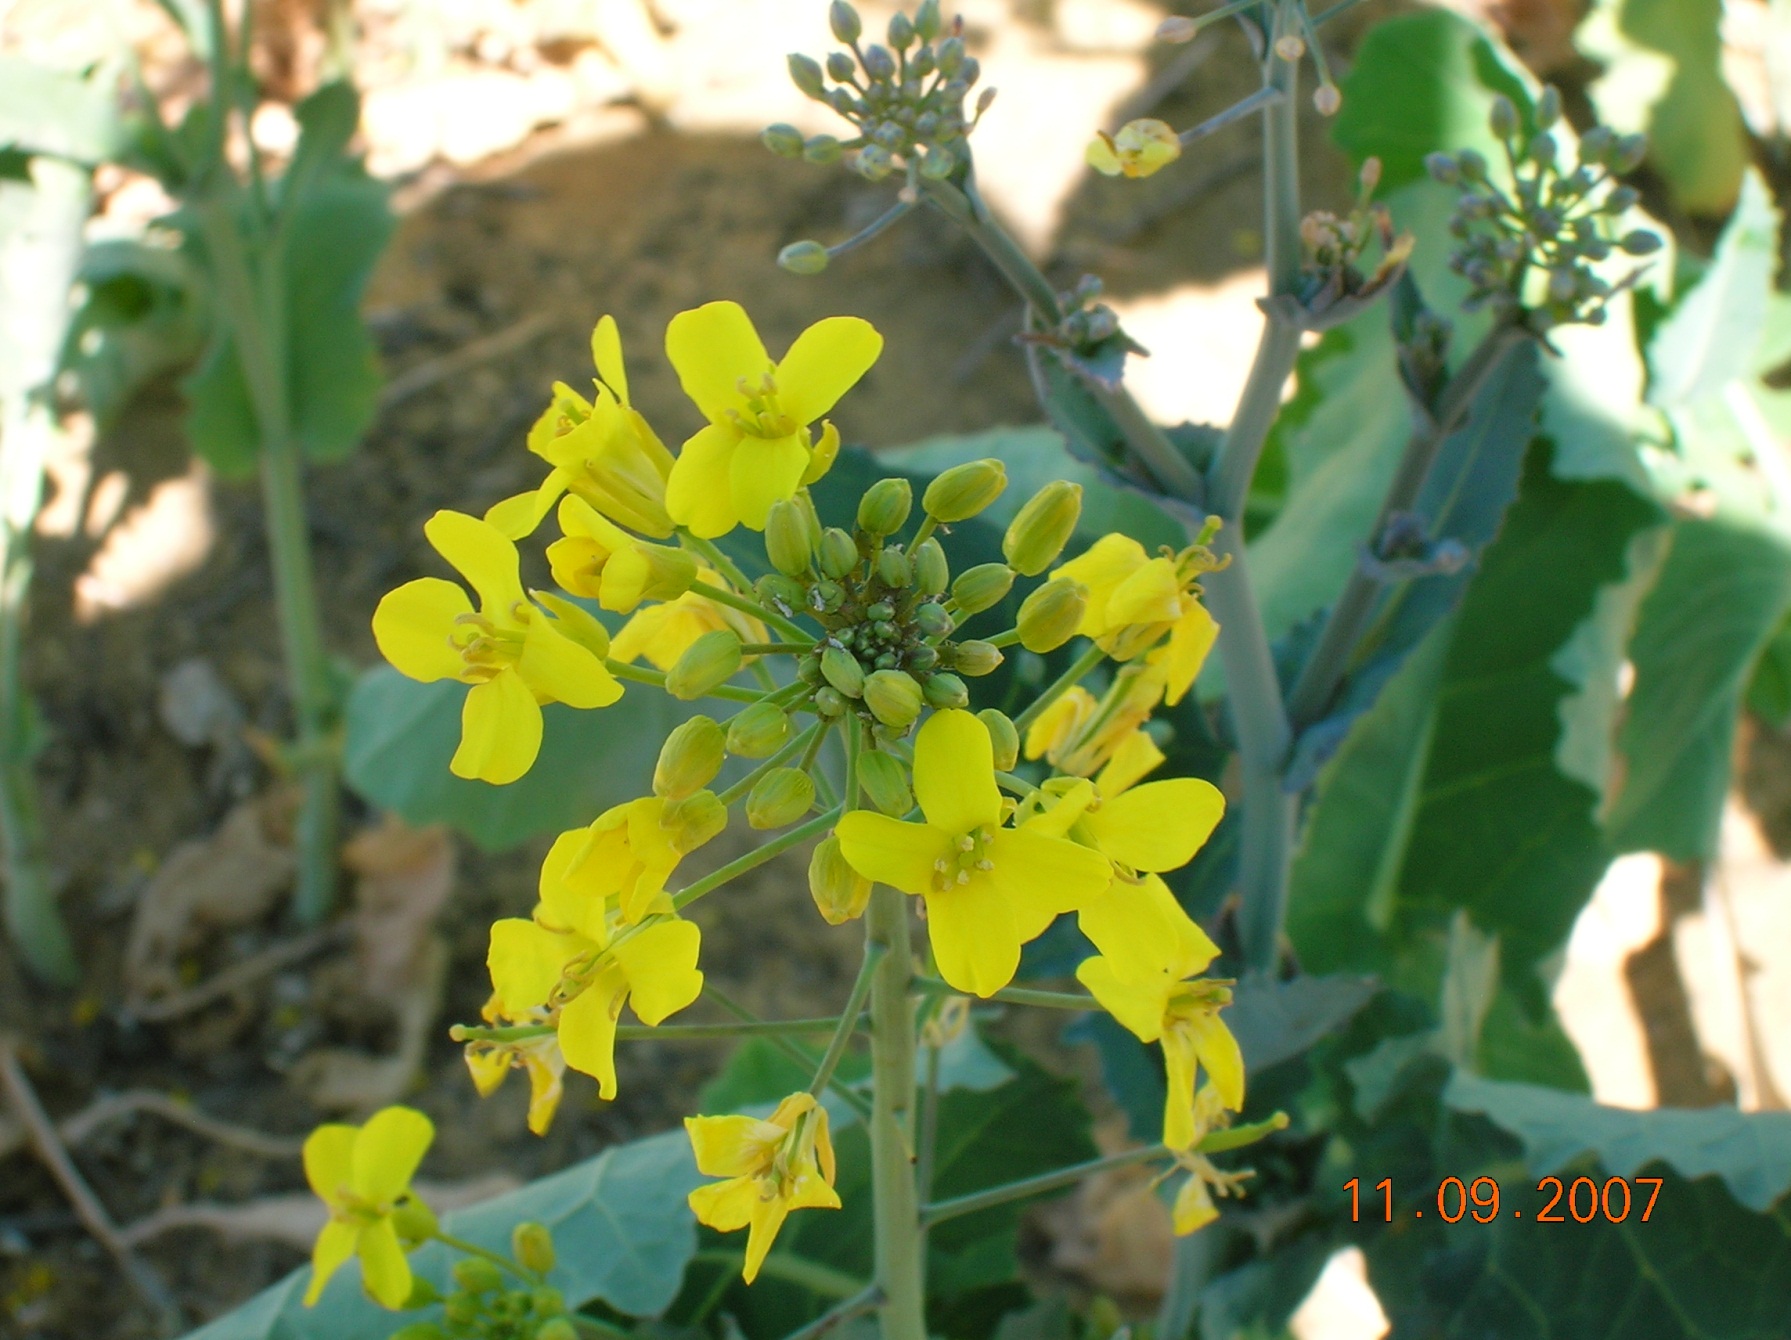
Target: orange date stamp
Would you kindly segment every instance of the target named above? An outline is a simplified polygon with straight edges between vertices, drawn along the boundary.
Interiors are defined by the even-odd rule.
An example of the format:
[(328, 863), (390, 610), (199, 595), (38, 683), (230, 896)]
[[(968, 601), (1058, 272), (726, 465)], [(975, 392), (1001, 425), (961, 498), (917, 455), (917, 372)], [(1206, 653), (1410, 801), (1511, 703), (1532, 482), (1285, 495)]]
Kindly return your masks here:
[[(1505, 1211), (1507, 1217), (1542, 1223), (1589, 1223), (1602, 1217), (1608, 1223), (1622, 1223), (1639, 1209), (1639, 1221), (1646, 1224), (1654, 1211), (1664, 1179), (1659, 1177), (1609, 1178), (1601, 1184), (1585, 1175), (1566, 1183), (1557, 1176), (1543, 1177), (1534, 1189), (1541, 1203), (1534, 1205), (1511, 1204)], [(1437, 1184), (1434, 1215), (1450, 1225), (1469, 1218), (1484, 1225), (1499, 1217), (1503, 1198), (1498, 1181), (1483, 1175), (1466, 1184), (1458, 1177), (1447, 1177)], [(1395, 1222), (1393, 1179), (1383, 1179), (1372, 1188), (1382, 1202), (1377, 1208), (1370, 1195), (1365, 1206), (1359, 1178), (1352, 1178), (1340, 1188), (1350, 1194), (1352, 1222), (1360, 1222), (1365, 1208), (1371, 1220), (1378, 1207), (1385, 1222)], [(1408, 1211), (1413, 1219), (1427, 1218), (1427, 1206), (1422, 1205)]]

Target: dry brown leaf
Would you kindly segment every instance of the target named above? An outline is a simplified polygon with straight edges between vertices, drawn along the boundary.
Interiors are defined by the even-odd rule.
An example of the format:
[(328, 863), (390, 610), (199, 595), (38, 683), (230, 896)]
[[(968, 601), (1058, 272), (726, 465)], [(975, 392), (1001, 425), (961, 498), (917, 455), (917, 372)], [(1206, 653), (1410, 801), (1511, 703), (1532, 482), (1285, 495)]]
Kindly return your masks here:
[(408, 970), (405, 993), (399, 1000), (386, 1002), (395, 1014), (398, 1043), (395, 1052), (383, 1056), (346, 1048), (322, 1048), (306, 1054), (293, 1067), (289, 1078), (314, 1106), (330, 1112), (364, 1115), (403, 1098), (410, 1091), (423, 1065), (429, 1038), (441, 1006), (450, 956), (445, 940), (432, 934), (424, 943), (419, 962)]
[(426, 948), (434, 923), (453, 888), (457, 861), (452, 836), (444, 826), (412, 828), (390, 815), (380, 827), (360, 833), (343, 851), (344, 864), (358, 875), (354, 893), (353, 928), (360, 989), (368, 996), (402, 1010), (418, 968), (426, 966)]
[[(1074, 1195), (1043, 1209), (1039, 1219), (1053, 1242), (1050, 1260), (1053, 1267), (1084, 1280), (1095, 1292), (1129, 1305), (1146, 1306), (1161, 1296), (1168, 1274), (1174, 1244), (1169, 1212), (1153, 1187), (1153, 1171), (1133, 1166), (1097, 1174), (1082, 1182)], [(1123, 1120), (1096, 1128), (1096, 1144), (1106, 1153), (1119, 1152), (1126, 1144)]]

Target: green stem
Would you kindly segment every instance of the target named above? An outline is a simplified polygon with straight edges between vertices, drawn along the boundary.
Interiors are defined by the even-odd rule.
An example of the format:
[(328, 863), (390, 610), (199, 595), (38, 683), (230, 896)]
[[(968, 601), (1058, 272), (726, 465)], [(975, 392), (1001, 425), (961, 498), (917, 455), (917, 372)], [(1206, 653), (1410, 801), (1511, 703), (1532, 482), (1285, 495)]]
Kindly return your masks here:
[[(666, 681), (666, 673), (607, 658), (605, 664), (615, 678), (625, 681), (650, 685), (664, 689)], [(757, 704), (767, 696), (762, 692), (727, 684), (722, 684), (710, 689), (704, 696), (745, 703)]]
[(826, 729), (826, 722), (817, 722), (793, 738), (736, 782), (718, 794), (717, 799), (725, 806), (730, 805), (746, 795), (765, 774), (782, 765), (789, 759), (808, 746), (811, 738), (817, 736)]
[[(818, 1056), (810, 1049), (803, 1047), (781, 1033), (761, 1034), (800, 1069), (812, 1071), (818, 1063)], [(744, 1022), (759, 1024), (766, 1023), (706, 979), (702, 993)], [(836, 1076), (829, 1084), (830, 1089), (862, 1119), (868, 1120), (871, 1114), (871, 1105), (863, 1096), (839, 1081)]]
[(815, 649), (815, 642), (798, 642), (743, 643), (741, 649), (743, 655), (798, 654), (805, 654)]
[[(833, 1032), (844, 1024), (840, 1015), (794, 1019), (723, 1023), (640, 1025), (618, 1025), (616, 1037), (626, 1040), (697, 1040), (731, 1037)], [(450, 1038), (457, 1042), (481, 1041), (518, 1042), (555, 1034), (558, 1028), (550, 1024), (494, 1027), (455, 1025), (450, 1030)]]
[(783, 834), (687, 886), (672, 898), (674, 908), (681, 911), (698, 899), (731, 880), (764, 864), (783, 852), (821, 834), (838, 821), (841, 811), (837, 807)]
[(1032, 722), (1060, 697), (1084, 678), (1105, 658), (1106, 654), (1098, 645), (1091, 643), (1064, 672), (1037, 697), (1014, 721), (1015, 728), (1023, 735)]
[[(1093, 996), (1086, 994), (1010, 987), (999, 989), (986, 1000), (1047, 1008), (1085, 1011), (1099, 1009), (1099, 1003)], [(963, 994), (943, 980), (926, 977), (916, 977), (912, 984), (913, 991), (931, 995)]]
[(886, 952), (884, 945), (867, 942), (860, 969), (838, 1023), (809, 1088), (809, 1092), (817, 1096), (828, 1086), (857, 1027), (873, 982), (874, 972)]
[(924, 1274), (915, 1174), (912, 1111), (916, 1088), (914, 1015), (908, 987), (914, 970), (905, 894), (879, 884), (873, 888), (866, 918), (867, 946), (878, 946), (883, 952), (873, 975), (871, 1004), (873, 1083), (873, 1109), (871, 1118), (875, 1275), (884, 1295), (881, 1317), (882, 1340), (926, 1340)]
[(816, 1318), (786, 1335), (783, 1340), (816, 1340), (834, 1327), (846, 1321), (876, 1309), (882, 1302), (882, 1292), (874, 1283), (852, 1297), (843, 1300)]
[[(808, 636), (803, 629), (792, 621), (748, 598), (701, 580), (692, 583), (690, 590), (718, 603), (731, 607), (772, 626), (791, 638), (802, 639)], [(809, 639), (808, 645), (812, 648), (813, 640)]]
[(1097, 1173), (1169, 1156), (1170, 1152), (1160, 1144), (1099, 1158), (1051, 1172), (924, 1206), (921, 1211), (922, 1223), (929, 1227), (951, 1219), (1016, 1200), (1060, 1189)]
[(446, 1246), (470, 1256), (481, 1258), (524, 1281), (531, 1284), (538, 1282), (538, 1278), (531, 1272), (523, 1270), (514, 1262), (501, 1254), (476, 1244), (443, 1232), (438, 1228), (432, 1235), (435, 1240)]
[[(766, 1256), (760, 1268), (760, 1276), (785, 1281), (824, 1297), (840, 1299), (857, 1298), (865, 1292), (867, 1287), (863, 1281), (826, 1266), (790, 1252), (772, 1252)], [(744, 1264), (745, 1252), (720, 1248), (698, 1250), (691, 1258), (693, 1262), (731, 1266), (737, 1272)]]
[(753, 591), (753, 584), (736, 564), (713, 541), (694, 536), (687, 531), (680, 530), (679, 534), (681, 542), (688, 548), (701, 555), (743, 595)]

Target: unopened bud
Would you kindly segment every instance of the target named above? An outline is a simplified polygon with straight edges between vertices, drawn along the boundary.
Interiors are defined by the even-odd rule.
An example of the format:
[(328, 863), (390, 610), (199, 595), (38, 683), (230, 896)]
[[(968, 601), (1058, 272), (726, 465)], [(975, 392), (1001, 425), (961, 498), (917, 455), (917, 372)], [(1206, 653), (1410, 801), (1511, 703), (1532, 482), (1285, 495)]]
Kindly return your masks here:
[(850, 533), (838, 527), (829, 527), (823, 532), (818, 550), (818, 563), (823, 573), (830, 578), (842, 578), (852, 572), (859, 562), (859, 554), (857, 544)]
[(960, 708), (967, 707), (969, 700), (968, 688), (960, 677), (952, 673), (941, 672), (928, 676), (923, 686), (923, 693), (928, 705), (939, 709)]
[(953, 668), (963, 676), (980, 677), (991, 673), (1002, 664), (1004, 657), (1000, 649), (990, 642), (979, 640), (967, 640), (954, 644)]
[(913, 22), (916, 35), (923, 42), (931, 42), (938, 34), (941, 29), (941, 12), (939, 0), (924, 0), (916, 9)]
[(1461, 150), (1455, 157), (1461, 179), (1470, 182), (1480, 182), (1486, 180), (1487, 166), (1485, 158), (1477, 151), (1470, 148)]
[(1274, 47), (1276, 55), (1282, 60), (1290, 63), (1299, 61), (1306, 53), (1306, 45), (1302, 37), (1296, 34), (1285, 34), (1276, 40)]
[(826, 681), (841, 693), (855, 699), (861, 696), (864, 686), (865, 675), (859, 661), (849, 652), (839, 647), (829, 645), (821, 654), (821, 672)]
[(914, 615), (915, 622), (925, 637), (941, 637), (951, 632), (955, 623), (943, 606), (929, 601), (917, 608)]
[(777, 123), (766, 128), (761, 134), (761, 141), (768, 150), (781, 157), (793, 159), (801, 157), (803, 149), (804, 140), (800, 131), (785, 123)]
[(1559, 121), (1562, 111), (1561, 95), (1555, 86), (1549, 84), (1543, 90), (1535, 105), (1535, 120), (1539, 130), (1548, 131)]
[(653, 788), (656, 794), (672, 799), (682, 799), (705, 787), (720, 771), (726, 755), (726, 734), (714, 720), (700, 714), (681, 724), (669, 734), (660, 752), (653, 779)]
[(862, 33), (862, 22), (856, 10), (845, 0), (834, 0), (829, 9), (829, 26), (835, 38), (840, 41), (849, 44), (856, 42)]
[(668, 802), (661, 816), (660, 823), (675, 850), (686, 854), (704, 845), (725, 830), (728, 820), (728, 809), (712, 791), (702, 790), (685, 798)]
[(457, 1286), (467, 1292), (478, 1294), (498, 1291), (504, 1286), (503, 1276), (496, 1265), (480, 1257), (466, 1257), (454, 1263), (451, 1269), (451, 1274)]
[(839, 925), (863, 915), (871, 892), (871, 881), (858, 874), (846, 861), (838, 838), (829, 836), (818, 843), (811, 857), (808, 874), (811, 894), (823, 918), (831, 925)]
[(843, 146), (836, 136), (826, 134), (817, 134), (805, 140), (802, 151), (802, 158), (809, 163), (826, 166), (839, 162), (844, 152)]
[(1342, 96), (1336, 85), (1327, 83), (1319, 86), (1312, 95), (1313, 105), (1320, 115), (1328, 117), (1335, 115), (1341, 108)]
[(937, 62), (939, 72), (949, 79), (959, 72), (965, 60), (965, 47), (961, 37), (952, 36), (941, 42), (938, 47)]
[(914, 549), (911, 558), (914, 568), (916, 586), (925, 595), (938, 595), (944, 592), (950, 580), (949, 564), (943, 549), (936, 539), (930, 537)]
[(1005, 465), (995, 457), (965, 463), (942, 472), (929, 485), (923, 497), (923, 505), (927, 513), (940, 522), (948, 524), (969, 519), (982, 511), (997, 499), (1006, 487)]
[(438, 1221), (430, 1207), (414, 1194), (399, 1203), (393, 1211), (392, 1220), (394, 1228), (401, 1240), (411, 1243), (420, 1243), (433, 1237), (439, 1229)]
[(962, 614), (971, 615), (985, 611), (997, 605), (1011, 589), (1014, 579), (1014, 571), (1004, 563), (987, 563), (972, 568), (960, 574), (952, 586), (952, 598)]
[(1086, 610), (1087, 590), (1082, 584), (1066, 577), (1057, 577), (1034, 590), (1021, 604), (1017, 624), (1021, 644), (1030, 651), (1044, 653), (1056, 649), (1075, 635), (1082, 622)]
[(798, 275), (811, 276), (824, 272), (829, 262), (827, 250), (822, 244), (811, 239), (803, 239), (785, 246), (778, 252), (777, 263), (781, 268)]
[(1646, 135), (1639, 133), (1622, 136), (1618, 139), (1610, 159), (1611, 169), (1619, 175), (1626, 174), (1640, 165), (1646, 156), (1648, 144)]
[(536, 1316), (541, 1317), (557, 1318), (565, 1312), (565, 1300), (561, 1291), (550, 1286), (542, 1285), (530, 1290), (530, 1304)]
[(1011, 566), (1023, 575), (1034, 576), (1044, 571), (1058, 556), (1073, 534), (1080, 515), (1083, 489), (1081, 485), (1065, 481), (1054, 481), (1041, 488), (1021, 509), (1003, 536), (1003, 552)]
[(703, 634), (688, 647), (666, 675), (666, 691), (677, 699), (688, 701), (701, 697), (727, 681), (739, 670), (742, 660), (741, 641), (735, 633), (726, 629), (716, 629)]
[(813, 782), (805, 772), (790, 766), (769, 770), (752, 788), (746, 800), (746, 814), (750, 825), (757, 829), (770, 829), (784, 826), (797, 820), (807, 813), (813, 805), (815, 794)]
[(884, 814), (898, 818), (907, 814), (914, 804), (912, 793), (902, 764), (890, 754), (875, 750), (867, 750), (859, 755), (859, 780), (862, 788), (874, 806)]
[[(446, 1340), (446, 1332), (434, 1322), (415, 1322), (401, 1328), (392, 1334), (390, 1340)], [(410, 1305), (407, 1299), (406, 1311)], [(421, 1278), (413, 1276), (413, 1280)]]
[(755, 594), (760, 602), (775, 607), (782, 604), (786, 613), (803, 608), (806, 597), (807, 588), (803, 583), (781, 573), (770, 573), (760, 578), (754, 585)]
[(1508, 139), (1514, 136), (1518, 130), (1519, 122), (1515, 106), (1509, 97), (1502, 94), (1495, 96), (1491, 104), (1489, 115), (1489, 123), (1493, 133), (1503, 139)]
[(824, 77), (822, 67), (812, 58), (800, 53), (791, 53), (788, 58), (788, 70), (793, 83), (799, 90), (810, 98), (819, 99), (824, 98)]
[(784, 709), (774, 703), (760, 702), (748, 707), (730, 719), (726, 734), (726, 748), (729, 753), (746, 758), (767, 758), (784, 744), (790, 733), (790, 719)]
[(899, 549), (885, 548), (877, 555), (876, 568), (878, 578), (889, 587), (899, 589), (908, 587), (913, 581), (913, 569), (908, 559)]
[(1632, 256), (1645, 256), (1657, 252), (1663, 245), (1662, 240), (1656, 233), (1643, 229), (1637, 229), (1630, 232), (1623, 237), (1618, 244), (1623, 251)]
[(846, 697), (830, 686), (824, 685), (815, 691), (812, 701), (816, 712), (826, 718), (838, 718), (845, 712), (848, 702)]
[(863, 700), (880, 723), (898, 729), (907, 727), (918, 717), (924, 702), (921, 686), (910, 676), (900, 670), (886, 669), (877, 671), (866, 678), (863, 691)]
[(1437, 182), (1448, 185), (1456, 184), (1460, 179), (1459, 167), (1456, 158), (1446, 153), (1434, 152), (1425, 156), (1423, 162), (1428, 173)]
[(574, 1323), (564, 1316), (552, 1318), (545, 1322), (534, 1331), (532, 1340), (578, 1340), (578, 1333)]
[(1199, 25), (1192, 18), (1179, 15), (1172, 15), (1161, 22), (1155, 33), (1156, 40), (1173, 43), (1184, 43), (1190, 41), (1199, 32)]
[(801, 507), (790, 498), (773, 503), (767, 515), (764, 536), (766, 554), (773, 567), (787, 576), (794, 578), (808, 573), (813, 557), (809, 525)]
[(889, 50), (881, 45), (873, 44), (863, 52), (862, 63), (866, 74), (873, 81), (888, 81), (896, 74), (896, 62)]
[(976, 714), (989, 730), (994, 754), (994, 766), (997, 771), (1009, 771), (1018, 764), (1020, 747), (1020, 740), (1016, 726), (1006, 714), (994, 708), (986, 708)]
[(891, 47), (899, 51), (905, 50), (914, 41), (915, 35), (913, 23), (906, 14), (899, 11), (890, 19), (887, 29), (887, 39)]
[(871, 486), (861, 498), (857, 512), (857, 521), (860, 528), (875, 535), (886, 536), (899, 531), (908, 518), (912, 502), (912, 486), (906, 478), (885, 478)]
[(552, 1271), (556, 1263), (556, 1255), (551, 1233), (543, 1223), (524, 1221), (516, 1225), (512, 1233), (512, 1255), (525, 1269), (544, 1275)]

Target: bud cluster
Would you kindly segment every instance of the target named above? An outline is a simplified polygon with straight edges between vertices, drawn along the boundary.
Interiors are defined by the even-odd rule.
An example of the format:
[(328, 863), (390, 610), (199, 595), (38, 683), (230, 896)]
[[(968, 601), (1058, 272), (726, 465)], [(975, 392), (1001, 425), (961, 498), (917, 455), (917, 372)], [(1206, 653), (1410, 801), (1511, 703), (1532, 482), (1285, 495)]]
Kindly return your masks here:
[(1521, 321), (1539, 334), (1566, 323), (1603, 324), (1608, 299), (1640, 278), (1639, 267), (1614, 284), (1594, 269), (1617, 251), (1640, 258), (1660, 249), (1660, 236), (1643, 228), (1618, 233), (1621, 220), (1637, 201), (1637, 191), (1615, 181), (1641, 164), (1647, 148), (1643, 135), (1618, 135), (1603, 125), (1592, 128), (1579, 141), (1576, 166), (1567, 169), (1555, 129), (1562, 119), (1560, 95), (1551, 85), (1537, 100), (1529, 128), (1513, 103), (1502, 95), (1493, 101), (1490, 126), (1504, 146), (1511, 182), (1509, 193), (1494, 182), (1487, 160), (1475, 150), (1430, 155), (1425, 162), (1434, 179), (1461, 189), (1450, 230), (1462, 243), (1451, 259), (1451, 268), (1470, 281), (1469, 309), (1488, 305), (1503, 321)]
[[(508, 1273), (492, 1259), (468, 1255), (455, 1263), (449, 1272), (455, 1288), (437, 1300), (434, 1290), (420, 1281), (422, 1296), (413, 1305), (441, 1301), (441, 1320), (412, 1323), (395, 1332), (391, 1340), (576, 1340), (578, 1334), (559, 1289)], [(552, 1269), (555, 1257), (551, 1237), (544, 1224), (526, 1222), (517, 1225), (513, 1233), (512, 1256), (527, 1276), (544, 1277)]]
[(882, 181), (900, 166), (940, 181), (949, 177), (968, 159), (964, 141), (993, 100), (994, 89), (985, 89), (968, 117), (963, 102), (981, 75), (978, 61), (965, 53), (961, 19), (943, 25), (938, 0), (923, 0), (911, 16), (900, 11), (888, 22), (886, 44), (862, 44), (863, 20), (847, 0), (833, 0), (829, 15), (832, 32), (850, 50), (830, 52), (824, 64), (800, 53), (789, 56), (790, 78), (805, 95), (828, 106), (855, 126), (858, 135), (844, 141), (826, 134), (805, 138), (787, 123), (770, 126), (761, 137), (768, 148), (782, 156), (830, 164), (850, 152), (852, 166), (870, 181)]
[[(1359, 175), (1359, 194), (1355, 207), (1345, 216), (1319, 210), (1307, 215), (1301, 222), (1302, 268), (1298, 297), (1303, 325), (1317, 330), (1348, 319), (1400, 278), (1415, 242), (1411, 233), (1396, 234), (1386, 207), (1371, 202), (1382, 172), (1378, 157), (1365, 160)], [(1378, 243), (1380, 257), (1371, 272), (1363, 270), (1365, 254)]]
[(1103, 283), (1096, 275), (1083, 275), (1074, 288), (1057, 294), (1064, 316), (1054, 326), (1027, 330), (1019, 336), (1021, 342), (1046, 345), (1088, 356), (1094, 354), (1109, 341), (1117, 339), (1123, 353), (1146, 354), (1146, 350), (1122, 330), (1117, 313), (1100, 299), (1104, 290)]

